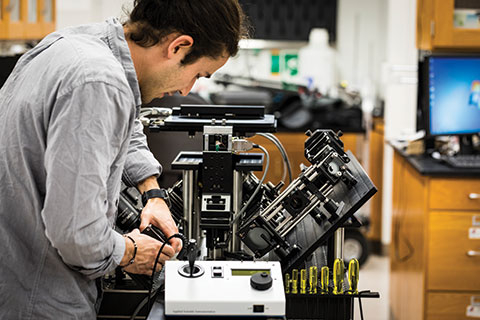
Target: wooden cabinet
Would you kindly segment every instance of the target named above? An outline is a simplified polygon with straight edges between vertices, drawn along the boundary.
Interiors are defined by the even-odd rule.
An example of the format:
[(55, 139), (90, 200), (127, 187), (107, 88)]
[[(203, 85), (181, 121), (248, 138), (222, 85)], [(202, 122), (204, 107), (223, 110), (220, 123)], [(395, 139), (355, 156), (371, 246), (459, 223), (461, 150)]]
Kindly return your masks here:
[[(434, 290), (450, 290), (454, 289), (460, 291), (480, 291), (480, 257), (472, 257), (468, 255), (469, 251), (476, 251), (480, 252), (480, 239), (469, 239), (469, 229), (472, 228), (472, 219), (473, 213), (465, 211), (455, 211), (447, 210), (443, 211), (435, 210), (429, 212), (429, 228), (430, 232), (428, 236), (428, 277), (427, 284), (429, 289)], [(480, 208), (476, 214), (480, 222)]]
[[(307, 137), (304, 133), (290, 132), (279, 132), (274, 135), (280, 140), (287, 152), (291, 163), (292, 173), (292, 180), (296, 178), (300, 173), (300, 166), (303, 162), (307, 166), (311, 164), (305, 159), (304, 152), (304, 144)], [(261, 136), (256, 136), (250, 139), (250, 140), (265, 147), (269, 153), (270, 157), (270, 165), (265, 182), (270, 181), (276, 185), (276, 184), (282, 180), (283, 172), (283, 161), (280, 153), (273, 143)], [(362, 158), (363, 143), (364, 137), (363, 133), (345, 133), (340, 139), (343, 141), (345, 150), (351, 150), (360, 162)], [(257, 177), (262, 178), (263, 172), (261, 173), (256, 173)], [(284, 180), (288, 185), (288, 177)], [(255, 152), (259, 152), (257, 149)]]
[(12, 39), (21, 39), (23, 35), (24, 29), (24, 24), (22, 19), (23, 17), (23, 10), (24, 6), (21, 0), (4, 0), (5, 5), (4, 8), (5, 9), (3, 13), (5, 21), (5, 33), (7, 38)]
[(42, 28), (40, 21), (40, 11), (39, 2), (41, 1), (35, 0), (25, 0), (24, 3), (24, 34), (26, 37), (30, 37), (34, 39), (37, 38), (41, 38), (43, 33)]
[(473, 320), (479, 318), (466, 317), (466, 308), (470, 305), (471, 301), (471, 294), (453, 293), (447, 293), (436, 293), (428, 294), (428, 300), (427, 307), (426, 316), (428, 320)]
[(56, 0), (36, 0), (39, 2), (40, 22), (42, 32), (42, 36), (45, 36), (54, 31), (55, 31), (56, 11)]
[(480, 201), (476, 197), (479, 192), (480, 194), (480, 180), (451, 179), (441, 178), (436, 178), (431, 183), (431, 191), (429, 201), (430, 208), (435, 209), (449, 209), (454, 210), (458, 209), (467, 210), (480, 210)]
[(480, 257), (471, 253), (480, 251), (480, 239), (470, 236), (471, 228), (480, 228), (480, 205), (480, 200), (471, 195), (480, 193), (480, 178), (463, 177), (459, 178), (436, 177), (421, 175), (397, 150), (394, 156), (393, 183), (392, 240), (390, 255), (391, 262), (390, 303), (394, 320), (402, 320), (425, 319), (429, 320), (448, 319), (471, 319), (466, 316), (467, 307), (473, 297), (480, 296)]
[(55, 0), (0, 0), (0, 40), (33, 40), (42, 38), (55, 30)]
[(7, 25), (6, 18), (6, 11), (5, 9), (6, 5), (6, 1), (4, 0), (0, 0), (0, 39), (4, 39), (5, 38), (7, 33), (6, 26)]
[[(462, 1), (454, 0), (417, 0), (417, 48), (424, 50), (459, 49), (480, 49), (480, 29), (455, 27), (454, 22), (454, 16), (455, 10), (462, 6)], [(478, 9), (480, 9), (480, 4), (476, 1), (467, 1), (470, 6), (478, 5)]]

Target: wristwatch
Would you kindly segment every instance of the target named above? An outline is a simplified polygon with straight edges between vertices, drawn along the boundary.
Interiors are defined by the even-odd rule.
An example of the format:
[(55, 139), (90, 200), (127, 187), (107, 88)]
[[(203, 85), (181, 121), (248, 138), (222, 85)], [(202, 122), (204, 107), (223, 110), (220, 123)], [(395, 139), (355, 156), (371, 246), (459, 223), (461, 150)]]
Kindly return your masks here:
[(164, 199), (168, 206), (170, 207), (169, 199), (168, 198), (168, 194), (166, 190), (164, 189), (151, 189), (147, 191), (145, 191), (142, 195), (142, 203), (144, 207), (145, 207), (149, 199), (154, 198), (159, 198)]

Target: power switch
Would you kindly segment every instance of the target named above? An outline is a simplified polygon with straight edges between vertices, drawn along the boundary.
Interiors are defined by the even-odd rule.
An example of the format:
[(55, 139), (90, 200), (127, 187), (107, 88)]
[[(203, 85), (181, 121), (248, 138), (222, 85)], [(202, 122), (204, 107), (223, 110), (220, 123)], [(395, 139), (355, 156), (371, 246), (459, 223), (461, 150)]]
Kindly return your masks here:
[(264, 305), (253, 305), (253, 312), (256, 313), (263, 313), (264, 311)]

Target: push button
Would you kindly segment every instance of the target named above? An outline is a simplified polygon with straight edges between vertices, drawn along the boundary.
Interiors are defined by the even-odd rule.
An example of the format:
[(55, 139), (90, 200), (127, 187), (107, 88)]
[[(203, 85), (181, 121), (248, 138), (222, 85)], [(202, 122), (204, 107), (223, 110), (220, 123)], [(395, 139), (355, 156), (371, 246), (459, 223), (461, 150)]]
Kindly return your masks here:
[(213, 266), (212, 269), (212, 278), (223, 278), (223, 267), (219, 266)]
[(264, 305), (253, 305), (253, 312), (256, 313), (263, 313), (264, 311)]

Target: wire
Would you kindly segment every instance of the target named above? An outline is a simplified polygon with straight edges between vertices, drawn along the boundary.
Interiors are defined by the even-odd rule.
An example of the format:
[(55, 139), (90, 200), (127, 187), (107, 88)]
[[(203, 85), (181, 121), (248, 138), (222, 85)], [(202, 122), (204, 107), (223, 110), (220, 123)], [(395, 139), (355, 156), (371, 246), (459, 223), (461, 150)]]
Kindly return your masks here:
[(151, 284), (149, 290), (147, 298), (148, 306), (148, 310), (150, 310), (151, 306), (151, 301), (152, 291), (154, 283), (154, 279), (156, 267), (160, 256), (166, 244), (168, 244), (170, 240), (174, 238), (178, 238), (182, 240), (182, 247), (185, 248), (186, 244), (186, 238), (182, 234), (178, 233), (167, 238), (160, 248), (157, 254), (150, 279)]
[[(148, 299), (152, 297), (150, 295), (146, 297), (138, 304), (138, 305), (134, 312), (130, 318), (130, 320), (134, 320), (137, 316), (138, 314), (145, 305), (150, 300)], [(155, 295), (155, 291), (152, 295), (152, 296)]]
[[(279, 142), (274, 135), (269, 135), (268, 133), (264, 134), (260, 133), (258, 135), (263, 137), (267, 139), (273, 143), (279, 151), (282, 158), (282, 163), (283, 171), (281, 181), (283, 183), (285, 183), (285, 181), (287, 174), (289, 164), (288, 162), (288, 158), (286, 154), (286, 152), (280, 142)], [(291, 175), (289, 177), (291, 180)], [(292, 180), (288, 181), (291, 182), (291, 181)]]
[(269, 154), (267, 150), (263, 147), (256, 144), (252, 147), (261, 149), (265, 154), (266, 158), (266, 164), (264, 173), (257, 187), (253, 193), (248, 201), (238, 213), (233, 221), (233, 224), (235, 224), (245, 212), (255, 197), (261, 189), (269, 168), (270, 160)]
[(278, 143), (278, 147), (281, 152), (283, 151), (284, 160), (288, 171), (289, 179), (289, 184), (292, 180), (292, 174), (291, 163), (289, 159), (288, 154), (286, 150), (281, 142), (274, 134), (270, 133), (266, 133), (266, 135), (267, 135), (272, 138), (272, 139)]
[(257, 135), (261, 136), (271, 141), (277, 148), (280, 152), (281, 155), (283, 159), (283, 165), (284, 165), (283, 169), (282, 183), (283, 181), (284, 183), (287, 172), (288, 172), (289, 179), (289, 183), (291, 183), (292, 179), (292, 173), (290, 159), (289, 161), (288, 155), (283, 145), (279, 139), (274, 135), (270, 133), (257, 133)]

